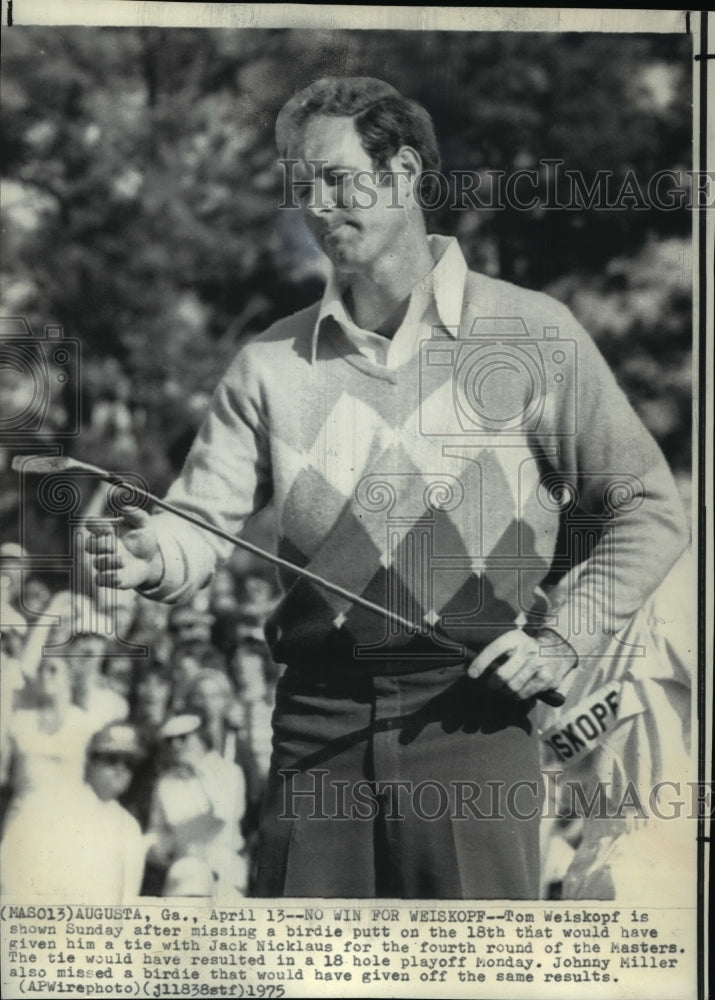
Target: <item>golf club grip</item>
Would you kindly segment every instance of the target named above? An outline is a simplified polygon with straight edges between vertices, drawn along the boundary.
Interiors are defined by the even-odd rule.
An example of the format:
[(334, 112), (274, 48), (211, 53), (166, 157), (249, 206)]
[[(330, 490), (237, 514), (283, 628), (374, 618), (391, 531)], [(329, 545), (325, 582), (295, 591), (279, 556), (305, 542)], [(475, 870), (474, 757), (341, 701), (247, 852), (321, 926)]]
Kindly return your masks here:
[(565, 697), (558, 691), (552, 688), (539, 692), (536, 696), (538, 700), (551, 707), (561, 707), (565, 701)]
[[(553, 688), (549, 688), (539, 692), (534, 697), (550, 707), (559, 708), (565, 703), (565, 697), (557, 690)], [(437, 634), (443, 639), (449, 640), (449, 637), (442, 631), (433, 628), (433, 632)], [(467, 652), (470, 657), (474, 657), (477, 655), (474, 651), (467, 649)]]

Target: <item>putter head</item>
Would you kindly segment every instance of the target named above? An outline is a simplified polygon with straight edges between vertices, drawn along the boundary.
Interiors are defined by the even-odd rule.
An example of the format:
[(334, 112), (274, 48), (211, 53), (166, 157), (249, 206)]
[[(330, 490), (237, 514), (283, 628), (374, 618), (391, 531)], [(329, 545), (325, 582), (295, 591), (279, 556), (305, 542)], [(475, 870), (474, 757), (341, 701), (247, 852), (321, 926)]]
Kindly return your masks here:
[(14, 456), (11, 465), (13, 470), (35, 474), (47, 474), (74, 471), (80, 471), (99, 475), (106, 478), (108, 473), (100, 468), (66, 456), (24, 455)]

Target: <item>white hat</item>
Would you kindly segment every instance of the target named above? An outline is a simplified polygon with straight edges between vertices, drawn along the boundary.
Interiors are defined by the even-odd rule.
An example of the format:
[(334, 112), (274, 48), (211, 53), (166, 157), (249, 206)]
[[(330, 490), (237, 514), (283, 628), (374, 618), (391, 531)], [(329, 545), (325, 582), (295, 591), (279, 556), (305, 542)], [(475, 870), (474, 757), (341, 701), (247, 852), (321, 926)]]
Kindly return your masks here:
[(202, 726), (202, 720), (199, 715), (186, 713), (173, 716), (165, 722), (159, 731), (160, 738), (165, 739), (186, 735), (196, 731)]
[(139, 760), (145, 755), (136, 728), (130, 724), (121, 722), (110, 724), (94, 734), (90, 742), (89, 749), (89, 754), (105, 754), (110, 753)]

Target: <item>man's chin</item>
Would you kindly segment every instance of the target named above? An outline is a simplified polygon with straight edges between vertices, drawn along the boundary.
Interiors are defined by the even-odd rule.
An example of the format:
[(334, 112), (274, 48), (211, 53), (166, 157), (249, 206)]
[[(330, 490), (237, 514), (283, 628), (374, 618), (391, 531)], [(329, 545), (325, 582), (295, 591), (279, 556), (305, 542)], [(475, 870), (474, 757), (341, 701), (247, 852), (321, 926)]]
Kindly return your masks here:
[(335, 271), (341, 274), (346, 275), (354, 273), (361, 269), (358, 263), (352, 260), (343, 257), (329, 256), (331, 262)]
[(369, 262), (365, 258), (365, 254), (361, 252), (361, 247), (354, 243), (336, 243), (324, 245), (324, 252), (335, 268), (342, 273), (350, 273), (356, 271), (363, 270)]
[(342, 261), (358, 261), (361, 255), (361, 248), (360, 244), (361, 236), (356, 227), (344, 225), (326, 236), (321, 241), (323, 250), (329, 258), (335, 262)]

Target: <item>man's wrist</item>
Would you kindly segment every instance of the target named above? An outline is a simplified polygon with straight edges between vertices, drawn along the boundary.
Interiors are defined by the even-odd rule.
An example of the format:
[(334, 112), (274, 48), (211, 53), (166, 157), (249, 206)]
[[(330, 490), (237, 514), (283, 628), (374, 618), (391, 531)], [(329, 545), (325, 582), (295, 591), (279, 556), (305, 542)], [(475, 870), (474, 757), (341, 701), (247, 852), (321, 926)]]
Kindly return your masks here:
[(149, 562), (147, 566), (147, 572), (144, 580), (136, 589), (143, 592), (152, 590), (159, 586), (164, 576), (164, 561), (160, 550), (159, 549)]

